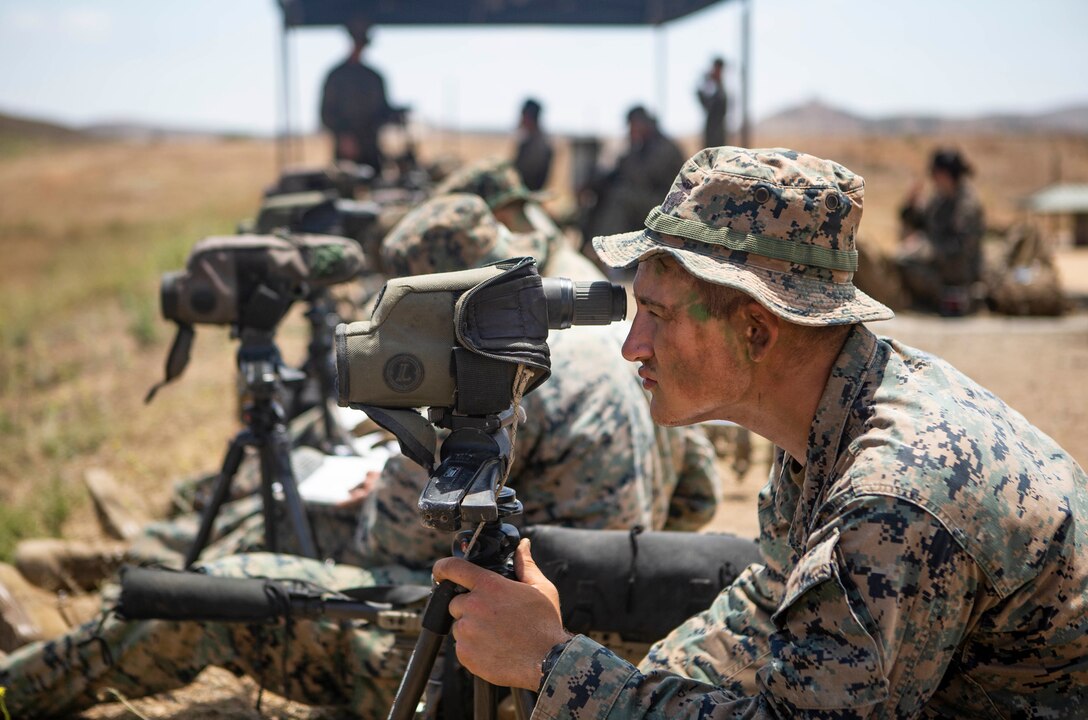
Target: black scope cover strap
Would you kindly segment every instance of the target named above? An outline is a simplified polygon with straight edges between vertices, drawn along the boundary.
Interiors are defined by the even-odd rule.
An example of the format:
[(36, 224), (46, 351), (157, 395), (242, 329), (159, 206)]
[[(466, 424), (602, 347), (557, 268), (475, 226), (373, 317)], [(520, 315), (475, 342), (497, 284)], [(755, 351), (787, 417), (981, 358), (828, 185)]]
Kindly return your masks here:
[(756, 542), (728, 534), (629, 530), (592, 530), (532, 525), (521, 533), (531, 539), (533, 559), (559, 591), (565, 626), (573, 632), (606, 632), (619, 634), (625, 642), (655, 642), (693, 615), (709, 607), (717, 595), (749, 564), (762, 562)]
[(517, 258), (495, 264), (505, 271), (485, 281), (465, 292), (457, 302), (455, 316), (457, 338), (468, 349), (483, 356), (515, 364), (524, 364), (533, 370), (533, 378), (525, 392), (533, 390), (550, 376), (550, 352), (547, 342), (549, 329), (546, 299), (541, 281), (532, 258)]

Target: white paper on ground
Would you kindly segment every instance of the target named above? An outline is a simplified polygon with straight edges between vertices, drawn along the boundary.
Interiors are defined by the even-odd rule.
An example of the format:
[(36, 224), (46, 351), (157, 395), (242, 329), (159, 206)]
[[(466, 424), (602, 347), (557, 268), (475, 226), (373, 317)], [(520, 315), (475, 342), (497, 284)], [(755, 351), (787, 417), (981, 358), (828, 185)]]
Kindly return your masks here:
[(360, 456), (340, 456), (328, 455), (315, 471), (299, 483), (298, 487), (302, 500), (307, 503), (334, 505), (349, 499), (350, 491), (359, 485), (370, 471), (381, 472), (386, 462), (393, 453), (388, 442), (379, 442), (382, 438), (381, 434), (375, 433), (355, 440), (354, 445)]

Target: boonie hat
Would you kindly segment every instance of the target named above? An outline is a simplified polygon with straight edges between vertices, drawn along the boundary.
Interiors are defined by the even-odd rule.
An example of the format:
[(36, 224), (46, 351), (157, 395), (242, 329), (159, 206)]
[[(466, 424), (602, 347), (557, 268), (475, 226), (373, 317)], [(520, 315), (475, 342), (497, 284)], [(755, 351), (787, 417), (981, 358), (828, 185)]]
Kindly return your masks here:
[(471, 163), (457, 170), (440, 183), (435, 190), (436, 196), (452, 193), (470, 193), (483, 198), (492, 210), (515, 200), (537, 202), (541, 202), (548, 198), (548, 194), (532, 192), (525, 185), (519, 173), (510, 161), (497, 158), (490, 158)]
[(932, 156), (930, 167), (931, 171), (936, 170), (943, 170), (951, 174), (955, 179), (972, 173), (972, 168), (966, 161), (958, 150), (951, 148), (942, 148), (934, 151)]
[(650, 211), (642, 231), (593, 238), (593, 245), (600, 259), (611, 267), (630, 267), (655, 254), (670, 254), (688, 271), (701, 279), (745, 292), (780, 317), (796, 324), (818, 326), (891, 319), (892, 311), (856, 288), (851, 281), (857, 267), (856, 234), (862, 213), (864, 179), (835, 162), (787, 149), (752, 149), (733, 147), (718, 147), (701, 150), (684, 164), (662, 204)]
[(380, 249), (383, 265), (390, 276), (398, 277), (470, 269), (492, 262), (520, 256), (544, 257), (546, 253), (546, 237), (541, 233), (513, 233), (495, 219), (484, 200), (473, 194), (456, 193), (433, 198), (408, 213), (384, 238)]

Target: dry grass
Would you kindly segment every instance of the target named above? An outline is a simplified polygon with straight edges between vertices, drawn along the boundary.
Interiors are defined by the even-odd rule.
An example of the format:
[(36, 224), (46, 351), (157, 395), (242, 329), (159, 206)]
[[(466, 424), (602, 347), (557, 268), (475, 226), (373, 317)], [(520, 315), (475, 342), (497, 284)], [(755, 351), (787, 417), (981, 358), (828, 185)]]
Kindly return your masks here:
[[(3, 248), (3, 282), (0, 288), (0, 557), (7, 557), (18, 538), (45, 533), (83, 539), (100, 533), (81, 484), (82, 472), (93, 466), (108, 468), (152, 514), (163, 510), (174, 479), (215, 469), (235, 428), (232, 412), (234, 348), (224, 328), (200, 327), (190, 368), (147, 407), (141, 401), (148, 387), (159, 380), (173, 331), (158, 314), (158, 275), (181, 266), (192, 244), (206, 235), (232, 233), (237, 222), (256, 211), (262, 189), (275, 177), (275, 151), (270, 142), (234, 140), (129, 145), (111, 144), (40, 149), (0, 158), (0, 242)], [(1088, 459), (1085, 374), (1088, 369), (1088, 340), (1080, 326), (1052, 331), (1043, 339), (1018, 339), (1000, 329), (965, 337), (908, 324), (900, 329), (916, 344), (938, 350), (1016, 405), (1084, 462)], [(1088, 181), (1088, 137), (942, 138), (961, 147), (978, 166), (978, 186), (992, 221), (1002, 226), (1018, 218), (1017, 199), (1049, 182), (1058, 156), (1066, 179)], [(922, 170), (936, 141), (930, 138), (854, 139), (757, 138), (758, 144), (791, 146), (839, 160), (867, 177), (866, 242), (887, 247), (894, 241), (898, 200)], [(510, 137), (435, 135), (419, 139), (424, 158), (509, 154)], [(203, 690), (143, 708), (160, 717), (220, 717), (224, 706), (242, 714), (250, 701), (204, 701)], [(754, 469), (743, 482), (730, 486), (732, 530), (754, 528), (751, 499), (762, 478)], [(553, 180), (556, 208), (569, 204), (570, 194), (560, 185), (570, 174), (566, 146), (560, 146)], [(305, 145), (305, 160), (314, 165), (327, 157), (325, 143), (314, 139)], [(215, 675), (210, 687), (241, 687), (242, 697), (251, 699), (253, 688)], [(283, 331), (289, 346), (302, 335), (301, 323), (293, 317)], [(285, 707), (276, 717), (308, 717), (307, 711)], [(125, 717), (116, 707), (93, 712), (94, 717)], [(735, 526), (736, 506), (746, 506), (744, 524)]]

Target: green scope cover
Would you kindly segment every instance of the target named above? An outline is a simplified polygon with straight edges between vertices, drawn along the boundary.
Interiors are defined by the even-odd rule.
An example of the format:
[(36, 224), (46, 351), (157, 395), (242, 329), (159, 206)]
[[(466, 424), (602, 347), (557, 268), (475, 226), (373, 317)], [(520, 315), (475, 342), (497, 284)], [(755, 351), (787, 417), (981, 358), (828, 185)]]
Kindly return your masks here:
[(193, 321), (212, 324), (230, 324), (237, 320), (240, 286), (240, 269), (245, 268), (248, 273), (281, 280), (292, 285), (302, 284), (308, 276), (305, 262), (298, 248), (290, 242), (279, 237), (256, 235), (209, 236), (195, 244), (187, 260), (186, 281), (177, 285), (179, 306), (194, 314)]
[(550, 374), (550, 359), (547, 345), (547, 315), (540, 280), (531, 259), (518, 259), (476, 269), (393, 279), (385, 285), (371, 320), (339, 325), (335, 331), (340, 405), (368, 405), (397, 408), (450, 407), (455, 405), (457, 386), (451, 352), (458, 346), (497, 361), (525, 364), (535, 372), (529, 390), (543, 382)]
[(333, 235), (307, 234), (291, 234), (290, 241), (298, 247), (308, 270), (307, 281), (312, 285), (327, 286), (349, 281), (358, 276), (364, 267), (364, 256), (361, 248), (355, 240)]
[(306, 283), (318, 286), (332, 285), (350, 280), (358, 274), (363, 265), (363, 256), (358, 244), (349, 239), (324, 235), (293, 235), (289, 238), (267, 235), (210, 236), (195, 244), (187, 261), (185, 280), (177, 284), (178, 302), (189, 321), (212, 324), (229, 324), (238, 320), (239, 305), (247, 300), (238, 295), (252, 289), (245, 284), (255, 278), (278, 287), (299, 287)]

